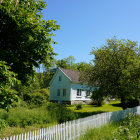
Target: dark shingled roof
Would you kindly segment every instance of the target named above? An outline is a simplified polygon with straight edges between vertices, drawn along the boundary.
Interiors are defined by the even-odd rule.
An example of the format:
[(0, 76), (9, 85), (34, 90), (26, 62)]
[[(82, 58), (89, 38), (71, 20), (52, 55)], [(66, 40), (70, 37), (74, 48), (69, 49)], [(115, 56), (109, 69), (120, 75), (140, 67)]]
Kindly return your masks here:
[(81, 82), (79, 80), (80, 73), (77, 71), (68, 69), (60, 68), (60, 70), (68, 76), (72, 82), (77, 83)]

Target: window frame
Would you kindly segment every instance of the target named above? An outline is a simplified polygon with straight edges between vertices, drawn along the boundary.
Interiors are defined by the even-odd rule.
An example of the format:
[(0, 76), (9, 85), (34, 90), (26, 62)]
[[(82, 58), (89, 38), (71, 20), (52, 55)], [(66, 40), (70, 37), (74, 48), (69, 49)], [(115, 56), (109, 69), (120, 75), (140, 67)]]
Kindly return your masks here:
[(60, 96), (60, 89), (57, 89), (57, 96)]
[(80, 97), (82, 96), (82, 90), (83, 89), (79, 88), (77, 90), (77, 96)]
[(66, 88), (63, 88), (63, 96), (66, 96)]
[(62, 81), (62, 76), (59, 76), (58, 81)]

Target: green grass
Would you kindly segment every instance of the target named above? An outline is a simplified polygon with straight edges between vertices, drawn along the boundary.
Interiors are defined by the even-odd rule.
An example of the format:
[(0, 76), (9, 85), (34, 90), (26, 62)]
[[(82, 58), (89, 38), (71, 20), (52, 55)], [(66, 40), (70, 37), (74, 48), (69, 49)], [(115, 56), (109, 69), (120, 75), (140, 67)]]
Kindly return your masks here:
[(87, 130), (86, 134), (81, 136), (79, 140), (112, 140), (112, 138), (111, 134), (115, 132), (119, 127), (119, 125), (114, 123), (115, 124), (108, 124), (99, 128), (95, 128), (93, 129)]
[[(48, 104), (41, 107), (34, 108), (20, 107), (13, 108), (8, 111), (10, 112), (6, 112), (6, 111), (1, 109), (0, 112), (0, 127), (2, 130), (0, 129), (0, 138), (18, 134), (23, 133), (29, 131), (35, 130), (41, 128), (45, 128), (53, 124), (61, 123), (65, 121), (69, 121), (72, 120), (77, 119), (77, 114), (71, 110), (66, 108), (67, 107), (58, 104), (48, 103)], [(1, 123), (2, 122), (4, 123)]]
[(121, 104), (120, 101), (112, 101), (108, 104), (104, 104), (103, 106), (98, 107), (95, 105), (83, 105), (82, 109), (78, 110), (76, 110), (76, 106), (74, 105), (66, 107), (70, 109), (72, 110), (73, 110), (73, 111), (78, 113), (79, 117), (84, 117), (100, 113), (106, 112), (110, 112), (122, 110)]
[(27, 126), (23, 128), (21, 127), (16, 126), (18, 127), (9, 127), (0, 132), (0, 138), (2, 138), (9, 137), (15, 135), (24, 133), (23, 134), (26, 132), (28, 132), (36, 130), (43, 128), (50, 127), (48, 126), (56, 125), (56, 123), (51, 123), (47, 124), (35, 124), (31, 126)]
[(85, 134), (80, 137), (79, 140), (140, 140), (140, 115), (137, 116), (131, 115), (129, 116), (123, 120), (120, 121), (116, 123), (108, 124), (105, 125), (98, 128), (95, 128), (87, 130)]
[(0, 118), (4, 120), (7, 124), (8, 126), (0, 132), (0, 138), (6, 137), (23, 133), (30, 131), (36, 130), (41, 128), (45, 128), (52, 125), (57, 124), (57, 120), (56, 119), (51, 117), (45, 107), (36, 108), (32, 109), (21, 107), (17, 107), (19, 108), (14, 108), (9, 110), (9, 112), (7, 112), (4, 110), (0, 110)]
[(100, 113), (104, 112), (115, 111), (121, 110), (120, 103), (119, 101), (113, 101), (109, 104), (106, 104), (101, 107), (98, 107), (94, 105), (83, 105), (83, 108), (79, 110), (75, 110), (76, 108), (76, 106), (75, 105), (69, 106), (66, 108), (57, 104), (53, 104), (51, 103), (45, 106), (40, 107), (31, 109), (26, 107), (19, 107), (11, 109), (10, 110), (8, 113), (6, 111), (2, 110), (0, 110), (0, 118), (6, 121), (9, 126), (10, 127), (6, 128), (0, 132), (0, 138), (18, 134), (26, 132), (31, 131), (42, 128), (44, 128), (53, 124), (61, 123), (61, 122), (84, 117), (91, 115)]

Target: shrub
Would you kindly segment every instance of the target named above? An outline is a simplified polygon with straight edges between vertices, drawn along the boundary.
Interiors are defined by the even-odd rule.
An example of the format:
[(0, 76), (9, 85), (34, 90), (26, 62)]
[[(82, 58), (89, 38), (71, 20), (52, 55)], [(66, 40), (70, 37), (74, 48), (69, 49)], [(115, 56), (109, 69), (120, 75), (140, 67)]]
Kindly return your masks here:
[(77, 104), (76, 106), (76, 110), (79, 110), (83, 108), (82, 104)]
[(78, 117), (77, 113), (76, 113), (73, 111), (67, 108), (63, 105), (62, 105), (55, 103), (49, 103), (47, 107), (47, 109), (52, 118), (56, 118), (54, 119), (58, 120), (56, 121), (60, 123), (76, 119)]
[(101, 88), (97, 90), (92, 93), (91, 98), (93, 100), (94, 104), (96, 104), (97, 106), (101, 106), (106, 103), (104, 101), (104, 96), (102, 95), (103, 93)]
[(32, 91), (28, 90), (26, 92), (26, 89), (24, 94), (23, 92), (23, 99), (26, 103), (27, 101), (28, 106), (29, 105), (35, 106), (33, 105), (38, 106), (40, 106), (44, 104), (44, 103), (49, 101), (49, 89), (44, 89), (46, 88), (42, 89), (37, 89)]
[(140, 128), (139, 130), (140, 126), (140, 117), (137, 117), (132, 114), (128, 114), (130, 115), (125, 119), (124, 120), (121, 124), (121, 125), (114, 134), (114, 139), (117, 140), (125, 139), (130, 140), (136, 140), (140, 138)]
[(12, 109), (8, 112), (1, 112), (0, 114), (0, 118), (1, 118), (7, 122), (7, 123), (10, 127), (17, 126), (24, 127), (29, 126), (35, 124), (43, 124), (50, 123), (55, 121), (57, 121), (52, 118), (51, 118), (49, 114), (45, 108), (37, 108), (33, 109), (21, 108), (22, 107), (18, 108)]
[(8, 127), (7, 123), (4, 121), (6, 120), (0, 119), (0, 130), (1, 132), (4, 128)]
[(45, 89), (44, 87), (43, 89), (39, 89), (38, 92), (42, 94), (47, 102), (48, 101), (49, 101), (50, 92), (49, 88)]
[(45, 102), (45, 98), (41, 93), (37, 92), (33, 94), (32, 94), (31, 98), (32, 98), (31, 102), (36, 105), (42, 106), (41, 105)]
[(134, 98), (136, 99), (127, 99), (127, 101), (126, 102), (128, 107), (131, 108), (139, 105), (139, 98)]

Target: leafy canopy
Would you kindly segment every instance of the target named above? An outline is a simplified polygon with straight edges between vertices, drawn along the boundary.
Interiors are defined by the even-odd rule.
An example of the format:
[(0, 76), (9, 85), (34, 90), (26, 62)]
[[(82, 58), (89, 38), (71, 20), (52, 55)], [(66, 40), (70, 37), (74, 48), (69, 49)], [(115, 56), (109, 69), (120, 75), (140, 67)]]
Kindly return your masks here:
[(42, 19), (42, 15), (41, 11), (47, 6), (43, 0), (2, 0), (0, 5), (0, 56), (0, 60), (8, 62), (7, 63), (7, 65), (11, 66), (11, 70), (16, 73), (18, 74), (18, 79), (22, 81), (22, 83), (24, 83), (28, 80), (29, 76), (33, 75), (34, 71), (33, 67), (38, 67), (42, 63), (49, 67), (50, 63), (53, 58), (55, 54), (53, 51), (52, 43), (54, 44), (57, 42), (54, 42), (52, 38), (55, 34), (52, 32), (59, 29), (59, 25), (56, 25), (56, 21), (54, 20), (49, 20), (47, 21)]
[(15, 83), (19, 83), (19, 82), (16, 78), (16, 74), (14, 72), (10, 71), (10, 67), (6, 65), (6, 63), (2, 61), (0, 61), (0, 108), (6, 109), (8, 112), (8, 110), (11, 106), (11, 105), (13, 102), (18, 100), (18, 96), (16, 95), (16, 91), (12, 89), (12, 87)]
[(96, 50), (92, 50), (91, 55), (92, 53), (95, 57), (93, 61), (95, 65), (90, 68), (91, 69), (86, 69), (83, 75), (83, 78), (80, 78), (85, 81), (87, 80), (90, 85), (95, 85), (101, 88), (98, 89), (101, 90), (103, 95), (106, 97), (120, 98), (122, 103), (122, 107), (124, 108), (129, 107), (128, 99), (129, 100), (136, 100), (140, 98), (140, 92), (139, 94), (140, 88), (140, 57), (137, 42), (128, 40), (118, 40), (115, 38), (111, 39), (108, 39), (106, 45), (105, 45), (101, 48)]

